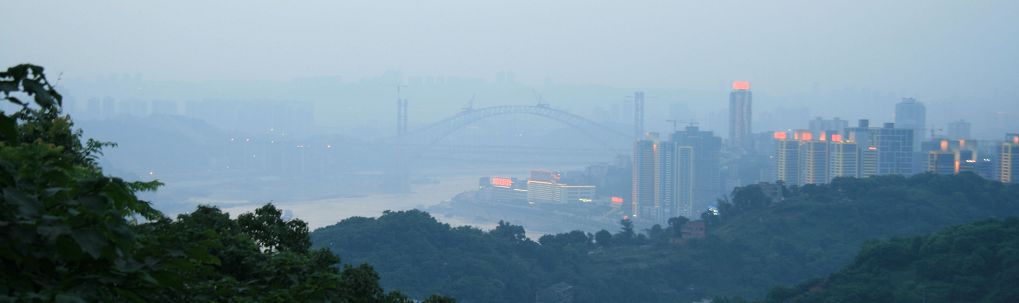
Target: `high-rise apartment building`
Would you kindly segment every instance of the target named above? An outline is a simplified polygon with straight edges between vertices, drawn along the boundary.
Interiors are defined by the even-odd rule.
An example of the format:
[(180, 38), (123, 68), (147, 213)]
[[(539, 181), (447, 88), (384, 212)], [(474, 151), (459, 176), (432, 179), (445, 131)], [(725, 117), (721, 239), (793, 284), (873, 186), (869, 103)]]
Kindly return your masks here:
[(813, 134), (809, 132), (805, 132), (800, 135), (800, 150), (801, 154), (799, 158), (801, 162), (800, 165), (800, 185), (811, 184), (823, 184), (829, 182), (829, 142), (820, 140), (822, 138), (813, 138)]
[(1019, 134), (1008, 134), (1005, 141), (1001, 144), (999, 154), (999, 181), (1006, 183), (1019, 183)]
[(751, 127), (752, 123), (752, 95), (749, 81), (736, 81), (732, 83), (732, 91), (730, 92), (729, 107), (729, 145), (739, 150), (746, 151), (753, 149), (752, 131)]
[(776, 180), (781, 181), (788, 185), (822, 184), (830, 181), (831, 149), (831, 144), (827, 139), (826, 133), (822, 132), (816, 134), (808, 130), (797, 130), (792, 133), (791, 140), (788, 132), (775, 132), (773, 136), (776, 142), (776, 150), (774, 155), (776, 172)]
[(875, 175), (897, 174), (907, 176), (913, 174), (913, 138), (914, 130), (910, 129), (896, 128), (895, 123), (885, 123), (884, 127), (878, 128), (869, 127), (869, 120), (861, 119), (857, 127), (848, 128), (846, 132), (849, 140), (858, 143), (860, 151), (860, 165), (859, 174), (861, 178)]
[(844, 140), (843, 135), (839, 134), (831, 134), (830, 139), (831, 145), (829, 151), (830, 158), (829, 171), (829, 176), (830, 180), (839, 177), (859, 177), (859, 161), (860, 153), (859, 146), (855, 142)]
[(928, 167), (927, 171), (932, 173), (949, 175), (958, 173), (956, 165), (957, 164), (956, 160), (957, 156), (955, 151), (930, 151), (928, 155)]
[(926, 136), (925, 132), (926, 128), (925, 122), (926, 110), (923, 103), (917, 102), (915, 98), (903, 98), (901, 102), (897, 103), (895, 109), (895, 126), (901, 129), (908, 129), (913, 130), (912, 151), (920, 151), (920, 143)]
[(800, 184), (800, 142), (794, 138), (789, 138), (789, 133), (780, 131), (774, 133), (773, 137), (776, 141), (776, 150), (774, 155), (775, 163), (775, 177), (776, 181), (780, 181), (788, 185), (796, 185)]
[[(692, 191), (689, 199), (692, 203), (691, 209), (697, 214), (711, 206), (721, 197), (725, 194), (722, 188), (720, 172), (721, 168), (720, 159), (722, 144), (721, 138), (715, 135), (710, 131), (703, 131), (695, 126), (688, 126), (683, 130), (672, 133), (671, 139), (677, 146), (690, 148), (691, 157), (693, 162), (689, 164), (692, 170)], [(685, 162), (680, 161), (678, 165), (680, 172), (679, 176), (688, 176), (682, 172)], [(682, 177), (679, 182), (686, 182)]]
[[(717, 153), (720, 146), (720, 138), (713, 137), (710, 132), (701, 132), (694, 127), (672, 135), (680, 141), (659, 141), (656, 133), (649, 133), (646, 138), (635, 143), (633, 162), (633, 176), (632, 214), (642, 220), (658, 223), (665, 223), (668, 218), (679, 216), (694, 218), (698, 184), (698, 173), (705, 175), (704, 171), (697, 171), (700, 166), (699, 151), (715, 149), (714, 160), (717, 165)], [(718, 169), (716, 164), (713, 175), (717, 178)], [(710, 180), (712, 174), (708, 174), (704, 179)], [(712, 187), (708, 186), (704, 191), (709, 191)]]
[(879, 162), (878, 173), (882, 175), (896, 174), (906, 176), (912, 175), (913, 171), (913, 145), (915, 141), (913, 140), (914, 130), (897, 128), (893, 123), (886, 123), (883, 127), (877, 130), (877, 145), (879, 156)]
[(653, 207), (654, 215), (648, 218), (646, 213), (644, 219), (650, 218), (658, 222), (672, 214), (671, 211), (675, 204), (677, 193), (677, 171), (674, 169), (678, 161), (677, 156), (677, 146), (671, 142), (657, 142), (655, 152), (655, 168), (654, 193), (655, 197)]
[(631, 216), (638, 217), (644, 215), (652, 215), (656, 198), (655, 192), (656, 160), (657, 147), (659, 142), (657, 137), (650, 134), (645, 139), (636, 141), (634, 145), (632, 160), (632, 182), (631, 205)]
[(676, 152), (676, 199), (669, 207), (669, 213), (665, 215), (668, 218), (682, 216), (692, 220), (698, 218), (695, 208), (699, 204), (694, 200), (697, 196), (698, 174), (699, 163), (697, 159), (697, 148), (690, 146), (679, 145), (679, 143), (673, 143), (677, 145)]
[(990, 159), (983, 159), (978, 156), (978, 151), (972, 144), (968, 145), (965, 139), (956, 140), (940, 139), (938, 144), (940, 148), (928, 152), (927, 171), (938, 174), (958, 174), (962, 172), (971, 172), (986, 178), (989, 174), (988, 169), (989, 169)]

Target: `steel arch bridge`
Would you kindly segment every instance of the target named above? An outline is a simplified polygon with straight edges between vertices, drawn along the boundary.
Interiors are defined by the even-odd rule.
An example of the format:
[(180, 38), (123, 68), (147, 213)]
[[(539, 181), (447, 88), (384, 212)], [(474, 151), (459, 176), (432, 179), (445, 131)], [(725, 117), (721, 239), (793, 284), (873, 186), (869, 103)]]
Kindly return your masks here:
[(607, 149), (616, 150), (614, 143), (630, 141), (630, 135), (577, 115), (542, 104), (530, 106), (517, 105), (503, 106), (497, 106), (474, 109), (466, 109), (460, 113), (423, 127), (393, 138), (392, 142), (398, 144), (425, 147), (433, 146), (439, 141), (447, 137), (456, 131), (481, 120), (493, 117), (507, 115), (532, 115), (554, 120), (579, 130), (594, 141), (599, 143)]

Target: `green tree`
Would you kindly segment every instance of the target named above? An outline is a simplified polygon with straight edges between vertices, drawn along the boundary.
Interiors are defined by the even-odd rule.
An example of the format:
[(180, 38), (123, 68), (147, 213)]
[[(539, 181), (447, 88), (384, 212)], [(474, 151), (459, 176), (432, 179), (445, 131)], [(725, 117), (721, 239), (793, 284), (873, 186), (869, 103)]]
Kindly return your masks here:
[(504, 239), (510, 240), (514, 242), (521, 242), (527, 240), (526, 233), (525, 229), (521, 226), (517, 225), (513, 225), (507, 222), (500, 220), (497, 226), (488, 234), (494, 237)]
[(681, 217), (675, 217), (667, 219), (668, 225), (667, 229), (672, 237), (678, 238), (682, 238), (682, 230), (685, 225), (690, 220), (685, 217), (679, 216)]
[(260, 247), (270, 252), (287, 251), (302, 252), (306, 251), (310, 244), (308, 237), (308, 228), (306, 223), (300, 220), (295, 220), (285, 221), (282, 217), (282, 211), (270, 204), (264, 206), (256, 209), (254, 213), (247, 213), (239, 216), (237, 220), (241, 228), (253, 238), (258, 243)]
[(621, 229), (613, 238), (621, 242), (628, 243), (632, 242), (632, 241), (636, 240), (636, 235), (632, 221), (627, 219), (620, 220)]
[(4, 287), (0, 299), (56, 301), (113, 301), (136, 300), (145, 295), (141, 290), (161, 284), (151, 274), (155, 265), (148, 262), (139, 253), (140, 247), (132, 228), (136, 220), (158, 220), (162, 216), (146, 202), (138, 199), (133, 193), (144, 190), (154, 190), (160, 183), (127, 182), (122, 179), (104, 176), (95, 161), (103, 144), (91, 140), (82, 145), (79, 132), (72, 131), (73, 125), (69, 117), (61, 113), (62, 97), (45, 77), (42, 67), (24, 64), (12, 67), (0, 73), (0, 91), (5, 99), (19, 109), (12, 113), (0, 112), (0, 187), (3, 193), (0, 205), (0, 246), (0, 278)]
[(597, 232), (596, 232), (594, 236), (595, 240), (596, 243), (601, 246), (607, 246), (611, 244), (612, 238), (612, 234), (608, 231), (603, 229)]

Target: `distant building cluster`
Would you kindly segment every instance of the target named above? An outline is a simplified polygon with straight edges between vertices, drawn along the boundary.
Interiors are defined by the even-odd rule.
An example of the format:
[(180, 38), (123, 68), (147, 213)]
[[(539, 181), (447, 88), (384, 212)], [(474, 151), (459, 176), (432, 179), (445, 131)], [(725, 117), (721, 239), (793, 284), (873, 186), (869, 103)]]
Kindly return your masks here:
[(314, 127), (314, 106), (308, 102), (249, 100), (241, 102), (209, 100), (180, 102), (172, 100), (115, 99), (107, 97), (105, 98), (91, 98), (81, 102), (72, 98), (65, 104), (67, 112), (76, 118), (87, 120), (102, 120), (120, 117), (146, 117), (154, 115), (180, 115), (203, 120), (214, 126), (225, 129), (250, 131), (275, 129), (296, 133), (307, 133)]
[(630, 199), (627, 210), (633, 218), (648, 223), (663, 223), (667, 218), (679, 216), (695, 218), (703, 211), (708, 209), (732, 187), (763, 182), (775, 182), (798, 186), (828, 183), (839, 177), (863, 178), (881, 175), (909, 175), (926, 172), (940, 174), (972, 173), (984, 178), (1009, 183), (1019, 183), (1019, 134), (1008, 134), (1004, 140), (976, 140), (971, 137), (971, 124), (963, 119), (947, 123), (947, 131), (927, 126), (925, 105), (914, 98), (904, 98), (894, 106), (894, 122), (872, 125), (869, 119), (860, 119), (854, 127), (846, 120), (837, 117), (829, 119), (818, 117), (806, 122), (807, 128), (754, 133), (751, 127), (753, 119), (751, 84), (745, 81), (734, 81), (729, 94), (729, 122), (728, 137), (725, 141), (708, 131), (703, 131), (692, 125), (665, 138), (650, 131), (634, 141), (631, 163), (632, 174)]
[(489, 201), (507, 203), (525, 201), (529, 204), (559, 204), (582, 203), (592, 203), (597, 197), (597, 187), (592, 185), (565, 184), (561, 179), (561, 172), (546, 170), (532, 170), (529, 177), (525, 180), (507, 177), (484, 177), (480, 179), (480, 194), (484, 200)]
[(684, 130), (674, 132), (669, 140), (660, 140), (657, 133), (650, 133), (642, 140), (635, 142), (633, 150), (631, 209), (631, 216), (661, 223), (672, 217), (683, 216), (689, 218), (696, 218), (699, 209), (705, 209), (721, 196), (720, 167), (721, 139), (708, 131), (701, 131), (697, 126), (688, 126)]
[(894, 123), (886, 123), (881, 127), (869, 127), (869, 120), (861, 120), (856, 127), (845, 128), (844, 132), (819, 130), (776, 131), (773, 135), (776, 147), (773, 157), (775, 172), (775, 180), (790, 185), (820, 184), (829, 182), (836, 177), (863, 177), (894, 174), (907, 175), (912, 174), (913, 154), (913, 130), (896, 128)]

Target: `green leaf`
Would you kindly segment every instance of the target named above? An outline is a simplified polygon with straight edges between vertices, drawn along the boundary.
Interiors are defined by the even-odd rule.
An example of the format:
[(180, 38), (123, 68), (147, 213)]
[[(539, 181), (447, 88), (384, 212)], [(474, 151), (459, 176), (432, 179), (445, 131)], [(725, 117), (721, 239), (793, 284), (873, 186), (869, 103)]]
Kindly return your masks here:
[(11, 203), (17, 206), (19, 216), (26, 218), (35, 218), (39, 213), (41, 205), (37, 200), (15, 189), (8, 188), (3, 190), (4, 199), (9, 203)]
[(81, 297), (77, 295), (71, 294), (58, 294), (55, 299), (55, 302), (62, 303), (85, 303), (88, 302)]
[(28, 104), (24, 102), (23, 102), (19, 99), (15, 97), (11, 96), (4, 98), (12, 103), (22, 106), (26, 106)]
[(103, 248), (107, 245), (106, 240), (97, 231), (89, 229), (80, 229), (72, 232), (71, 236), (78, 244), (81, 249), (95, 259), (97, 259), (101, 256)]
[(37, 233), (42, 236), (50, 240), (54, 240), (58, 237), (62, 235), (66, 235), (71, 233), (70, 228), (64, 225), (57, 225), (55, 226), (41, 226), (36, 229)]
[(16, 91), (20, 88), (19, 87), (16, 81), (0, 81), (0, 92), (8, 93)]
[(8, 142), (14, 142), (18, 139), (17, 132), (17, 123), (15, 118), (8, 116), (4, 113), (0, 113), (0, 140)]

